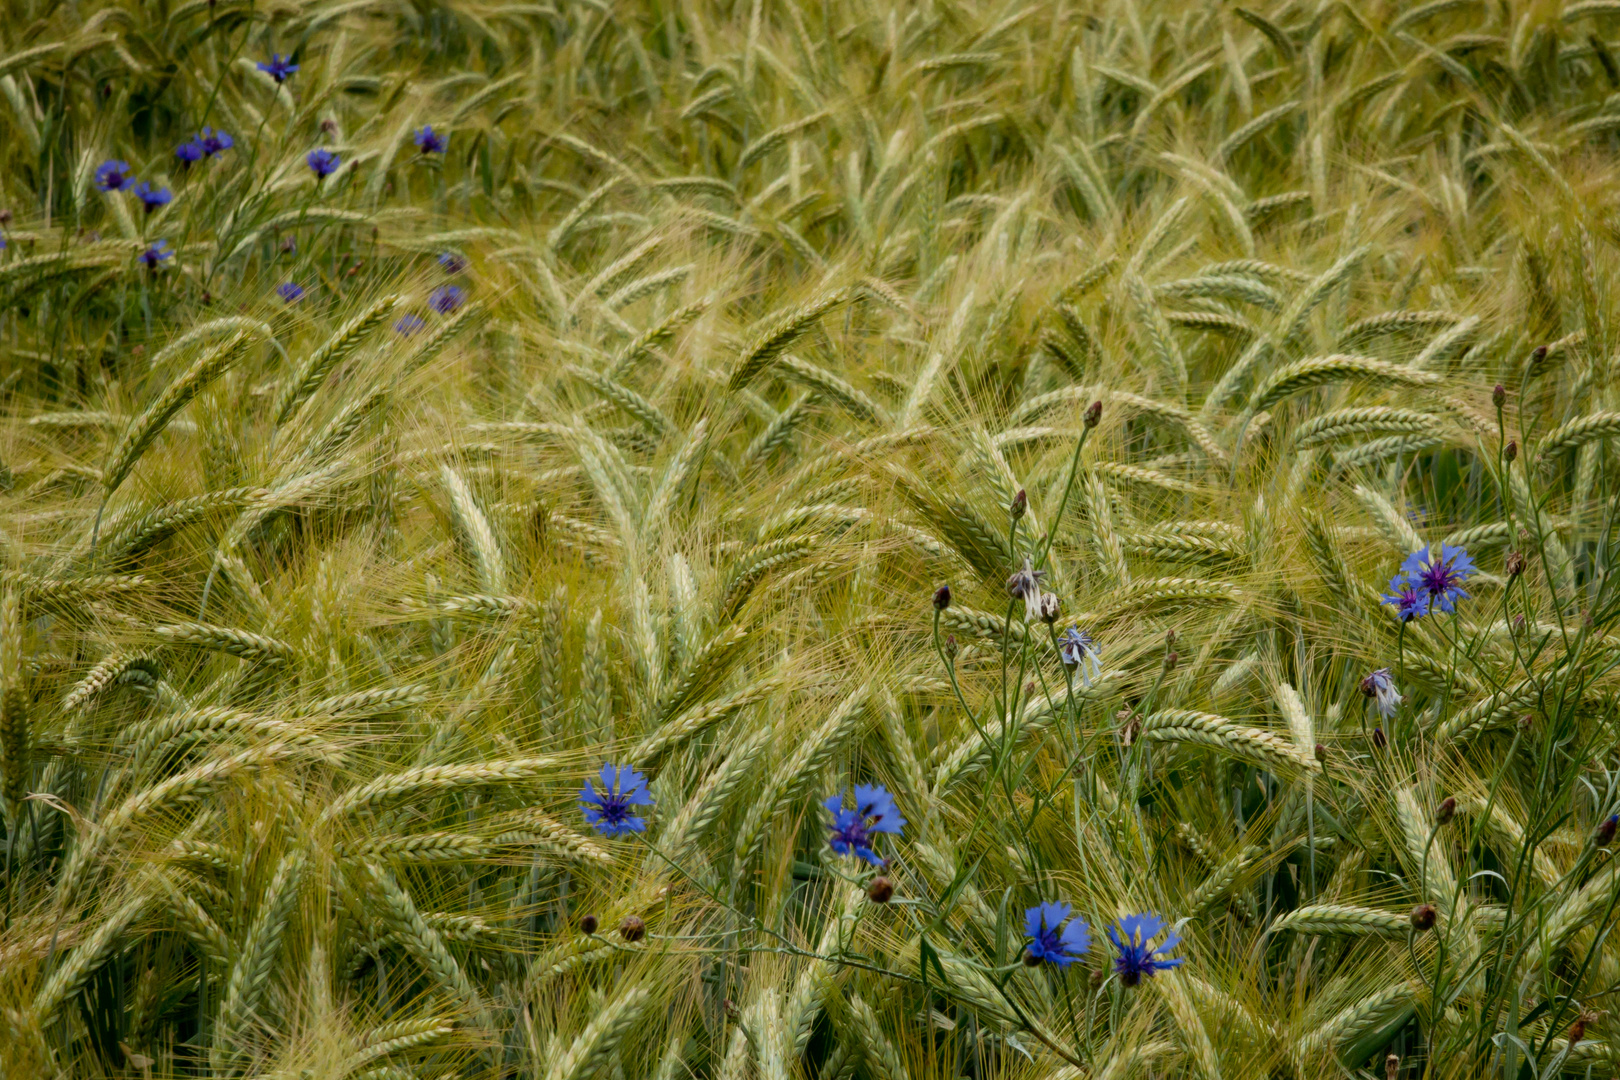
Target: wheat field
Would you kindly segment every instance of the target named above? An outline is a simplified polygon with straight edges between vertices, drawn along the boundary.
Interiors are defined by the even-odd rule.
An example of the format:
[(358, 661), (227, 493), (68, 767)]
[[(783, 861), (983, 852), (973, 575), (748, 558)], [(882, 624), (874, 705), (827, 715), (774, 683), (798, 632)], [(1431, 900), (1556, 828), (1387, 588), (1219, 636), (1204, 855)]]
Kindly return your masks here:
[(1620, 1), (1065, 0), (1001, 5), (964, 0), (164, 0), (11, 0), (0, 45), (0, 1076), (420, 1080), (1061, 1080), (1614, 1076), (1619, 1070), (1620, 597), (1613, 590), (1620, 491)]

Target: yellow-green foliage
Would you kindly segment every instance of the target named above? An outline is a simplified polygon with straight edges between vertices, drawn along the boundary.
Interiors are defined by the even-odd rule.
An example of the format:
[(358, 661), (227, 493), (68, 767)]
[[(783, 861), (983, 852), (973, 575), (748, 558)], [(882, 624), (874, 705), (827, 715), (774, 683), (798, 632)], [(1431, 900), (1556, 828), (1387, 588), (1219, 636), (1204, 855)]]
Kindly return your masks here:
[[(1487, 1076), (1610, 1075), (1620, 1060), (1613, 818), (1620, 809), (1615, 622), (1620, 234), (1620, 5), (1610, 1), (1079, 0), (999, 6), (970, 0), (13, 2), (0, 31), (0, 1076), (789, 1079), (1385, 1076)], [(824, 800), (858, 783), (885, 785), (908, 824), (880, 842), (893, 899), (868, 900), (874, 868), (828, 849)], [(1401, 624), (1379, 597), (1413, 547), (1464, 545), (1480, 567), (1455, 610)], [(1107, 923), (1146, 910), (1179, 926), (1183, 966), (1128, 986), (1112, 974)], [(605, 761), (644, 769), (655, 799), (642, 834), (596, 836), (577, 798)], [(1062, 901), (1091, 923), (1091, 953), (1066, 969), (1020, 964), (1026, 907)], [(1006, 586), (1028, 558), (1061, 606), (1050, 631)], [(95, 182), (105, 160), (174, 196), (154, 209)], [(1096, 662), (1065, 668), (1053, 634), (1089, 631)], [(188, 166), (175, 152), (207, 126), (235, 143)], [(1386, 667), (1399, 696), (1384, 719), (1361, 680)], [(256, 65), (276, 52), (299, 65), (282, 83)], [(318, 182), (305, 157), (321, 147), (341, 164)]]

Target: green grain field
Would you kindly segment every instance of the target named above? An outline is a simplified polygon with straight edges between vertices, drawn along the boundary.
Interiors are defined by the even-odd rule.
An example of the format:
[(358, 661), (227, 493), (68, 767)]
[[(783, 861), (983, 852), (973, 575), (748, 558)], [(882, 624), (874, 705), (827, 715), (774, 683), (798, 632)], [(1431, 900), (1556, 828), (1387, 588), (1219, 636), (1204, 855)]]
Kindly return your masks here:
[(1474, 1080), (1608, 1079), (1620, 1071), (1620, 146), (1620, 0), (1035, 0), (8, 0), (0, 38), (0, 1077), (293, 1080)]

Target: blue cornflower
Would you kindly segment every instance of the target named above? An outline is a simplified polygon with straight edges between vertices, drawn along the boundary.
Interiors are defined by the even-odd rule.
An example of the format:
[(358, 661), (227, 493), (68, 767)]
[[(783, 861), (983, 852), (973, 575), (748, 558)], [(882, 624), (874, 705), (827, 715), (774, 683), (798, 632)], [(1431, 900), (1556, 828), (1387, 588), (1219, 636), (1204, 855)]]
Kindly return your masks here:
[(1090, 949), (1089, 927), (1083, 918), (1070, 919), (1071, 906), (1063, 903), (1044, 903), (1026, 910), (1026, 934), (1031, 940), (1026, 949), (1026, 962), (1032, 966), (1043, 961), (1066, 967)]
[(121, 190), (130, 184), (133, 179), (133, 173), (128, 163), (120, 160), (107, 160), (95, 169), (94, 180), (99, 190), (106, 192)]
[(1168, 933), (1164, 942), (1156, 948), (1150, 947), (1149, 941), (1167, 928), (1163, 920), (1153, 913), (1141, 913), (1119, 919), (1115, 925), (1108, 928), (1109, 936), (1119, 953), (1115, 963), (1115, 970), (1125, 986), (1136, 986), (1144, 975), (1150, 977), (1159, 971), (1171, 969), (1184, 963), (1184, 958), (1161, 959), (1159, 955), (1178, 945), (1182, 938), (1172, 931)]
[(1403, 622), (1408, 622), (1428, 614), (1430, 604), (1429, 599), (1418, 584), (1409, 579), (1407, 575), (1403, 573), (1392, 578), (1389, 587), (1391, 592), (1382, 596), (1382, 604), (1395, 606), (1398, 617)]
[(1374, 670), (1361, 681), (1362, 692), (1368, 697), (1375, 699), (1375, 705), (1381, 717), (1387, 720), (1395, 715), (1401, 703), (1401, 695), (1395, 685), (1389, 668)]
[(1083, 686), (1089, 687), (1093, 678), (1101, 678), (1101, 673), (1099, 653), (1092, 637), (1086, 632), (1070, 626), (1059, 640), (1060, 654), (1063, 663), (1068, 666), (1079, 666), (1079, 673)]
[(201, 160), (207, 153), (202, 142), (195, 137), (177, 146), (175, 154), (183, 164), (189, 165)]
[(279, 286), (276, 290), (277, 295), (287, 304), (291, 304), (301, 299), (305, 294), (305, 289), (297, 283), (289, 281)]
[(603, 787), (599, 793), (587, 780), (579, 796), (585, 818), (597, 831), (609, 836), (645, 831), (646, 823), (643, 818), (632, 815), (632, 807), (654, 804), (645, 777), (631, 766), (616, 767), (611, 764), (603, 764), (600, 776)]
[(290, 62), (290, 57), (273, 53), (269, 62), (259, 62), (256, 68), (270, 75), (276, 83), (281, 84), (292, 74), (299, 70), (299, 65)]
[(433, 309), (441, 314), (450, 314), (460, 307), (464, 299), (464, 290), (457, 286), (451, 285), (438, 287), (430, 294), (428, 302)]
[(233, 137), (222, 131), (218, 131), (209, 127), (204, 127), (197, 138), (197, 142), (205, 156), (213, 156), (233, 147), (234, 143)]
[(446, 152), (448, 136), (434, 132), (433, 128), (429, 125), (425, 125), (415, 135), (413, 140), (415, 144), (423, 154), (442, 153)]
[(824, 806), (833, 815), (832, 832), (829, 843), (834, 851), (843, 855), (854, 854), (874, 865), (883, 865), (883, 859), (872, 849), (876, 833), (900, 834), (906, 822), (894, 805), (892, 795), (882, 786), (856, 785), (854, 791), (855, 809), (844, 809), (842, 794), (825, 799)]
[(171, 257), (173, 252), (167, 249), (167, 240), (160, 239), (151, 244), (139, 257), (150, 270), (156, 270), (161, 262)]
[(340, 158), (336, 153), (324, 148), (318, 148), (307, 155), (306, 162), (318, 179), (322, 179), (330, 175), (337, 170), (340, 164)]
[(1408, 580), (1423, 592), (1432, 607), (1446, 613), (1453, 613), (1455, 600), (1468, 598), (1469, 594), (1461, 587), (1463, 582), (1477, 572), (1477, 568), (1464, 548), (1442, 544), (1441, 557), (1435, 560), (1428, 550), (1420, 550), (1409, 555), (1401, 566), (1401, 570)]
[(455, 253), (446, 251), (438, 255), (438, 262), (447, 273), (454, 274), (460, 273), (465, 269), (467, 264), (465, 258)]
[(134, 189), (135, 194), (143, 204), (146, 211), (151, 212), (168, 203), (172, 200), (172, 194), (168, 188), (155, 188), (149, 183), (144, 181), (137, 184)]
[(411, 336), (423, 329), (426, 325), (425, 320), (415, 314), (407, 313), (400, 318), (394, 325), (394, 330), (402, 336)]

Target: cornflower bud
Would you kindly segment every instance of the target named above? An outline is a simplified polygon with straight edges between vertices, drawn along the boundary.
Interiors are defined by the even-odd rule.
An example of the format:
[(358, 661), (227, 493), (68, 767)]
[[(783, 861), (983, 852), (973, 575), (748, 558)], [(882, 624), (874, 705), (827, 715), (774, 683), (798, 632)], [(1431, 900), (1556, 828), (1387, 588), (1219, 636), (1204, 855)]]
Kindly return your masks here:
[(1518, 452), (1518, 445), (1516, 440), (1509, 440), (1504, 449), (1503, 455), (1506, 462), (1510, 464), (1516, 459)]
[(1314, 747), (1314, 756), (1316, 761), (1320, 763), (1326, 763), (1328, 756), (1328, 751), (1324, 744), (1316, 743)]
[(624, 941), (633, 943), (641, 940), (645, 934), (645, 923), (639, 916), (629, 915), (624, 918), (619, 927), (619, 932)]
[(1088, 430), (1096, 427), (1099, 422), (1103, 409), (1102, 401), (1096, 400), (1086, 410), (1083, 416), (1083, 425)]
[(1044, 593), (1040, 599), (1038, 607), (1038, 614), (1041, 621), (1049, 625), (1055, 623), (1060, 614), (1060, 600), (1054, 593)]
[(1435, 815), (1436, 822), (1440, 826), (1445, 826), (1454, 818), (1457, 805), (1454, 797), (1448, 796), (1438, 805)]
[(1173, 671), (1179, 661), (1179, 655), (1176, 651), (1172, 650), (1167, 652), (1164, 658), (1163, 665), (1165, 673), (1167, 674)]
[(867, 894), (870, 901), (879, 904), (887, 904), (892, 897), (894, 892), (893, 883), (885, 876), (879, 875), (870, 882), (867, 889)]
[(1514, 550), (1509, 553), (1505, 562), (1505, 569), (1510, 578), (1516, 578), (1524, 572), (1526, 564), (1526, 559), (1522, 551)]
[(1375, 750), (1383, 750), (1387, 744), (1387, 738), (1381, 727), (1375, 727), (1371, 735), (1371, 740)]
[(1613, 840), (1620, 822), (1620, 815), (1610, 815), (1597, 826), (1594, 835), (1594, 844), (1598, 847), (1607, 847)]
[(1088, 982), (1092, 990), (1099, 989), (1106, 977), (1105, 971), (1100, 968), (1090, 970), (1088, 978)]
[(945, 644), (945, 651), (947, 658), (954, 659), (958, 654), (959, 648), (957, 640), (954, 635), (948, 635)]
[(937, 611), (944, 611), (950, 607), (952, 596), (951, 590), (949, 584), (943, 584), (935, 592), (933, 596), (933, 605)]
[(597, 916), (593, 914), (586, 914), (580, 919), (579, 928), (582, 933), (588, 936), (595, 934), (599, 927), (599, 922)]
[(1496, 408), (1500, 409), (1504, 406), (1506, 398), (1506, 392), (1504, 384), (1498, 383), (1493, 388), (1491, 395), (1493, 404)]
[(1546, 360), (1549, 350), (1546, 344), (1536, 346), (1531, 355), (1531, 363), (1532, 369), (1538, 367)]
[(1021, 488), (1015, 495), (1010, 506), (1010, 513), (1014, 520), (1021, 519), (1027, 511), (1028, 498), (1026, 490)]
[(1519, 636), (1524, 633), (1526, 625), (1526, 621), (1525, 617), (1522, 613), (1515, 616), (1513, 622), (1513, 632), (1514, 636)]
[(1411, 926), (1415, 931), (1422, 932), (1432, 929), (1435, 924), (1437, 915), (1436, 909), (1433, 904), (1424, 903), (1413, 908), (1410, 917)]

